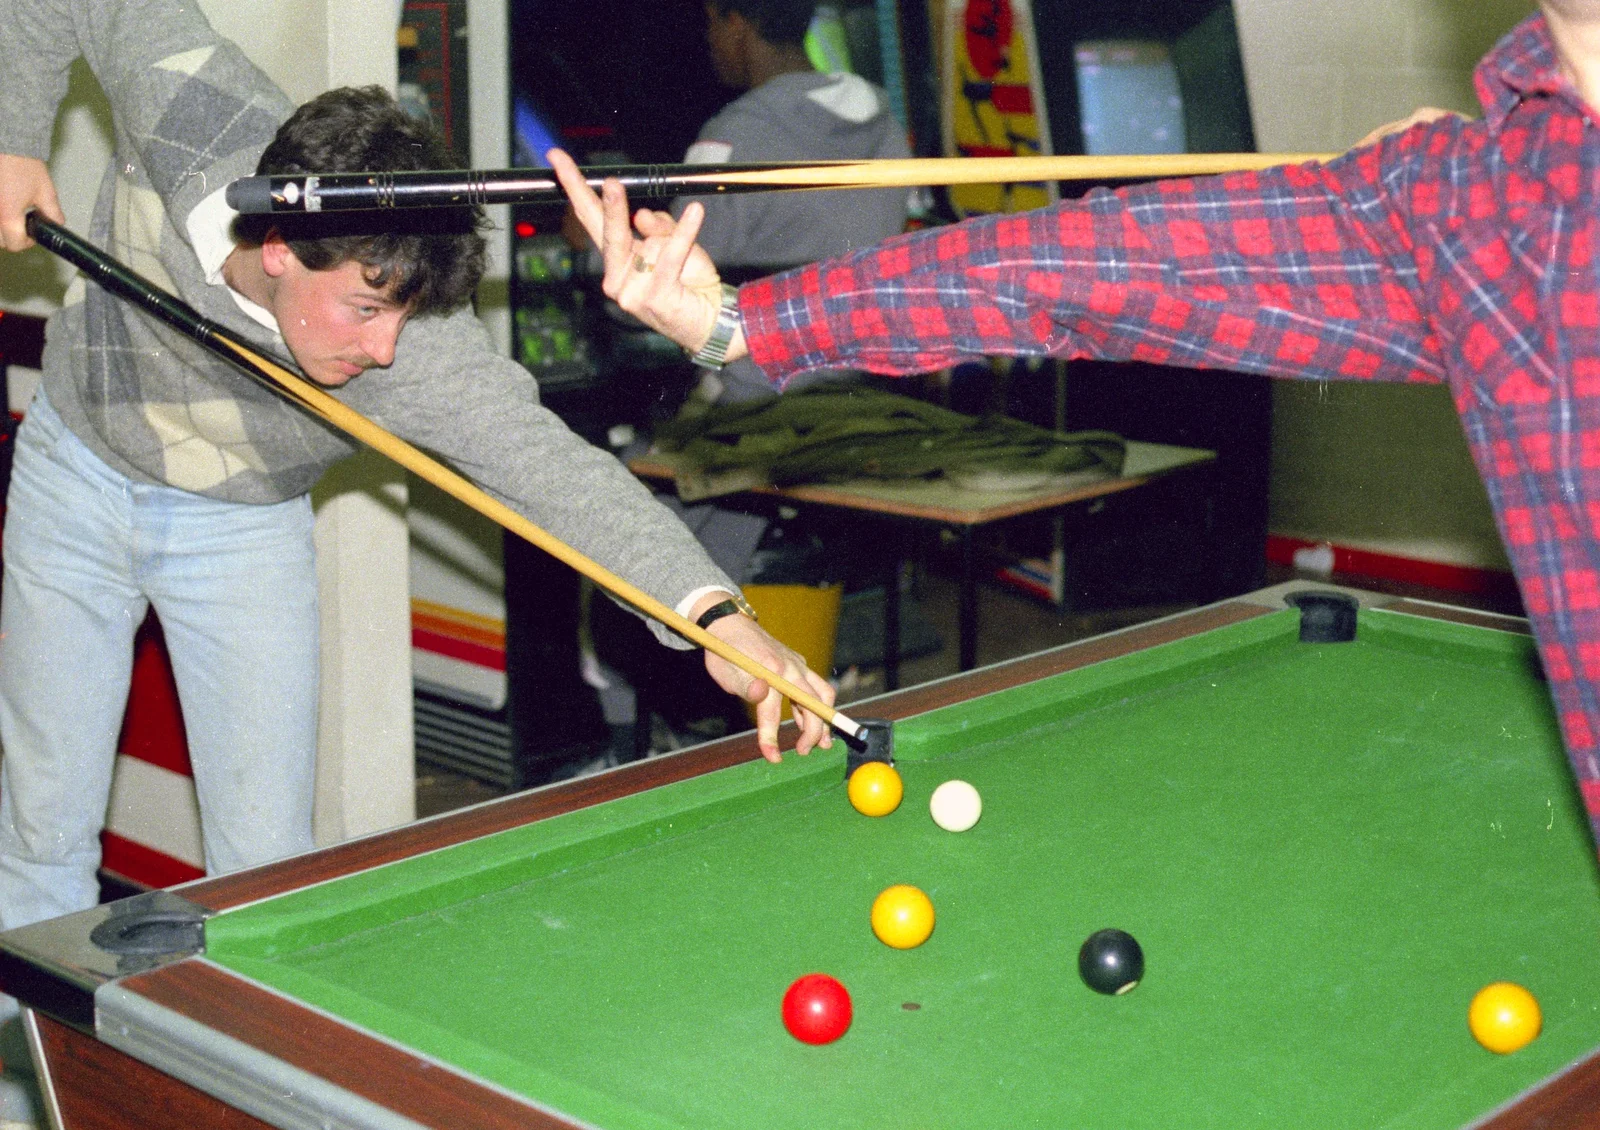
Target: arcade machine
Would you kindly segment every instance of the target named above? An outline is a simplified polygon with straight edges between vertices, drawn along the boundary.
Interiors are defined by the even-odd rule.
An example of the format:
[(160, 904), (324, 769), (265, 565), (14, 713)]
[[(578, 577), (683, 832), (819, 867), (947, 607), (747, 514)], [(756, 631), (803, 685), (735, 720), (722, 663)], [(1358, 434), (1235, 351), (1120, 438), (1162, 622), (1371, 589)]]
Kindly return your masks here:
[[(1001, 570), (1000, 579), (1066, 606), (1105, 606), (1153, 601), (1214, 599), (1259, 587), (1264, 574), (1271, 402), (1267, 378), (1234, 374), (1206, 374), (1151, 364), (1078, 361), (1052, 366), (1013, 366), (954, 406), (970, 411), (993, 407), (1040, 424), (1070, 429), (1103, 428), (1135, 439), (1215, 450), (1218, 461), (1204, 476), (1179, 476), (1157, 490), (1126, 493), (1076, 521), (1063, 552), (1060, 527), (1043, 520), (1011, 547), (1022, 560)], [(947, 152), (976, 155), (1003, 152), (1076, 153), (1249, 152), (1255, 147), (1234, 18), (1230, 0), (1113, 0), (1090, 6), (1055, 0), (985, 0), (947, 0), (943, 44)], [(1083, 187), (1042, 184), (951, 191), (949, 201), (958, 214), (1032, 208)]]

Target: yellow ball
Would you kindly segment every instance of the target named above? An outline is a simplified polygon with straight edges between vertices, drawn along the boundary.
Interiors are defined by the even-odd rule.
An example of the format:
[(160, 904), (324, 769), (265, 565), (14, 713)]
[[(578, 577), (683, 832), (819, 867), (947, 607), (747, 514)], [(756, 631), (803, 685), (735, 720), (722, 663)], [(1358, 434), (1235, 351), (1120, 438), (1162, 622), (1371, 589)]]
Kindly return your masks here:
[(847, 788), (850, 803), (862, 814), (873, 817), (881, 817), (894, 811), (900, 803), (903, 795), (903, 785), (900, 775), (890, 764), (878, 761), (866, 761), (850, 775)]
[(887, 888), (876, 897), (871, 910), (872, 929), (879, 940), (892, 947), (900, 949), (910, 949), (922, 944), (932, 933), (935, 923), (935, 913), (931, 901), (925, 893), (913, 886), (901, 884)]
[(1495, 982), (1486, 986), (1475, 995), (1469, 1007), (1469, 1026), (1473, 1035), (1481, 1045), (1493, 1052), (1507, 1055), (1524, 1047), (1540, 1034), (1542, 1023), (1541, 1010), (1535, 997), (1522, 986), (1507, 982)]

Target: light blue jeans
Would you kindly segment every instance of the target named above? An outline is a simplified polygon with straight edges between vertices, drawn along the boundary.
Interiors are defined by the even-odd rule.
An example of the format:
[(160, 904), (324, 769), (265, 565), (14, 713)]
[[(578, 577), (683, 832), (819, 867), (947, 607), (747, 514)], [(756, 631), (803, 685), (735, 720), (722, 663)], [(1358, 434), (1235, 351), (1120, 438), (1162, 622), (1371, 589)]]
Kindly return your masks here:
[(67, 429), (41, 393), (33, 401), (18, 438), (3, 535), (4, 576), (0, 605), (0, 922), (7, 929), (92, 906), (117, 740), (130, 684), (133, 635), (151, 605), (161, 620), (179, 691), (201, 812), (207, 871), (220, 873), (310, 849), (317, 711), (318, 623), (311, 508), (307, 497), (261, 506), (222, 502), (185, 491), (135, 482), (111, 469)]

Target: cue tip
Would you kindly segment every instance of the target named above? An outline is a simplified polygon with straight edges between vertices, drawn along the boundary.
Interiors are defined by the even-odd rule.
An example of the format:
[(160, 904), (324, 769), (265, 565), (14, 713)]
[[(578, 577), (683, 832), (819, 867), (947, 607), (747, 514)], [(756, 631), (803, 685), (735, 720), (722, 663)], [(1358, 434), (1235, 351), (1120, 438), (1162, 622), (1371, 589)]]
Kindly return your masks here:
[(869, 761), (878, 761), (893, 765), (893, 736), (892, 723), (886, 719), (863, 719), (857, 722), (837, 713), (834, 720), (835, 728), (844, 729), (839, 722), (846, 722), (855, 727), (854, 734), (845, 729), (847, 736), (847, 776), (862, 764)]

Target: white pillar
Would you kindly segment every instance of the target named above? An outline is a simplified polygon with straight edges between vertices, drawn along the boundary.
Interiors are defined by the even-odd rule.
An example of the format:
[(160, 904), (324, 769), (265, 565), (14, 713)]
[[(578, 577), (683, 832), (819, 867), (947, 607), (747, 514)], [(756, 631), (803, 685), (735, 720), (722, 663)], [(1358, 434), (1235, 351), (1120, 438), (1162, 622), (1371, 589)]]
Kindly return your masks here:
[[(469, 87), (470, 159), (474, 168), (487, 169), (504, 168), (510, 165), (510, 146), (507, 0), (468, 0), (468, 67), (472, 80)], [(509, 301), (510, 237), (509, 206), (497, 205), (485, 209), (495, 229), (488, 235), (488, 261), (486, 275), (478, 296), (478, 310), (501, 354), (511, 355), (511, 320)]]
[(376, 452), (365, 451), (333, 468), (312, 492), (316, 511), (315, 537), (321, 605), (321, 690), (315, 818), (316, 841), (323, 845), (407, 822), (415, 817), (415, 797), (406, 478), (398, 466)]
[[(369, 451), (333, 469), (313, 491), (321, 610), (322, 683), (315, 821), (317, 843), (325, 844), (400, 824), (415, 817), (415, 799), (405, 475), (395, 464)], [(202, 0), (212, 25), (236, 42), (298, 103), (335, 86), (376, 84), (395, 90), (400, 0)]]
[[(317, 843), (329, 843), (408, 822), (415, 817), (415, 762), (412, 695), (406, 475), (396, 464), (370, 450), (330, 471), (314, 491), (322, 631), (322, 684), (315, 825)], [(400, 0), (321, 0), (327, 88), (376, 84), (395, 91)], [(382, 380), (381, 372), (364, 379)]]

